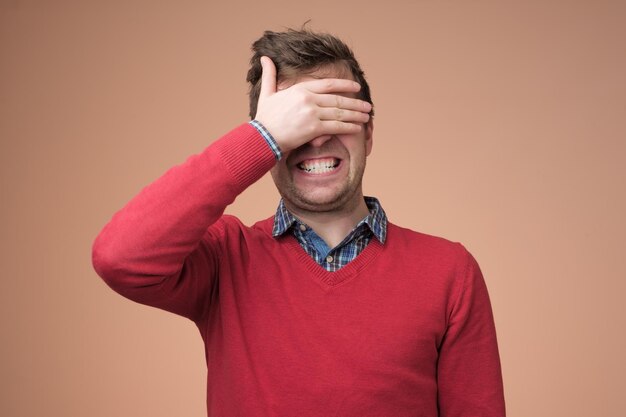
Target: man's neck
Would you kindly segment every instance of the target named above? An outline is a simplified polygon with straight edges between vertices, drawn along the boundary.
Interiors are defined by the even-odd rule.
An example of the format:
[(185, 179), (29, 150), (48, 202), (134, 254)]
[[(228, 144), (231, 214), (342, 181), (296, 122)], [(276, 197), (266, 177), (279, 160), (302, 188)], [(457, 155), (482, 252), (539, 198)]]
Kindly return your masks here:
[(343, 240), (354, 228), (359, 222), (369, 214), (369, 210), (362, 195), (354, 204), (341, 210), (326, 212), (305, 211), (294, 209), (288, 206), (287, 209), (295, 216), (314, 230), (316, 234), (324, 240), (329, 248), (333, 248), (343, 241)]

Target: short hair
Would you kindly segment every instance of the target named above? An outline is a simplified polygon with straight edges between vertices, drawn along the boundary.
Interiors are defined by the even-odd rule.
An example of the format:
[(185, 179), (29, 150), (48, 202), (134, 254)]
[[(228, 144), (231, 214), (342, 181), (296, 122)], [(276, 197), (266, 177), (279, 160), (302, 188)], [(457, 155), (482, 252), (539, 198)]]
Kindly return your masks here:
[(314, 32), (304, 28), (299, 30), (291, 29), (281, 32), (265, 31), (262, 37), (252, 44), (253, 55), (250, 61), (250, 67), (246, 79), (250, 83), (249, 96), (249, 114), (251, 119), (255, 118), (261, 86), (262, 67), (260, 61), (261, 56), (267, 56), (275, 63), (278, 82), (300, 75), (310, 73), (324, 67), (339, 64), (344, 66), (361, 86), (358, 96), (359, 98), (372, 104), (371, 117), (374, 113), (370, 89), (363, 72), (351, 49), (342, 41), (331, 34)]

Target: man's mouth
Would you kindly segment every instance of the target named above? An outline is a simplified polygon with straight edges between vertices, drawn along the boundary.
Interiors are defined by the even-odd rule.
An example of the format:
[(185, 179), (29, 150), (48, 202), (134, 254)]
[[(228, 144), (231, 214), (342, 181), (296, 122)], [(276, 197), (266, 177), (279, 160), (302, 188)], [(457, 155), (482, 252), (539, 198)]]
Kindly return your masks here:
[(331, 172), (335, 170), (340, 165), (340, 160), (336, 158), (319, 158), (317, 159), (313, 159), (305, 160), (296, 165), (298, 168), (303, 171), (310, 174), (322, 174)]

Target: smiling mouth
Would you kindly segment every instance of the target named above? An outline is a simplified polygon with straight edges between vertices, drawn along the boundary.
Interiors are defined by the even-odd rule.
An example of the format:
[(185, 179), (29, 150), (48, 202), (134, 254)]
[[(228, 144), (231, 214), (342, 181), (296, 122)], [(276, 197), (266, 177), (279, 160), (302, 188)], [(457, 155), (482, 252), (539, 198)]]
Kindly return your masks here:
[(335, 158), (321, 158), (317, 159), (306, 160), (301, 162), (296, 166), (301, 170), (310, 174), (322, 174), (331, 172), (335, 170), (340, 165), (340, 160)]

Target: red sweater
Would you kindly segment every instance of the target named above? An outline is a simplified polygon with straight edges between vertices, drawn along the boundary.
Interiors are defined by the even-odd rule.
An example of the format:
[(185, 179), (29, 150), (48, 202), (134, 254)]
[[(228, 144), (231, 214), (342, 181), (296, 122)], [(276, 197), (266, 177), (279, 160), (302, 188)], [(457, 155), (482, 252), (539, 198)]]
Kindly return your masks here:
[(205, 344), (208, 371), (207, 390), (208, 415), (214, 417), (256, 416), (297, 417), (357, 416), (364, 417), (504, 416), (504, 400), (494, 324), (486, 287), (476, 262), (461, 245), (389, 224), (386, 244), (382, 245), (375, 238), (353, 262), (336, 272), (327, 272), (310, 258), (291, 235), (273, 239), (271, 217), (248, 228), (234, 217), (222, 215), (226, 206), (275, 164), (274, 155), (256, 129), (245, 123), (181, 165), (173, 168), (130, 201), (104, 228), (93, 245), (94, 268), (112, 288), (128, 298), (185, 316), (196, 322)]

